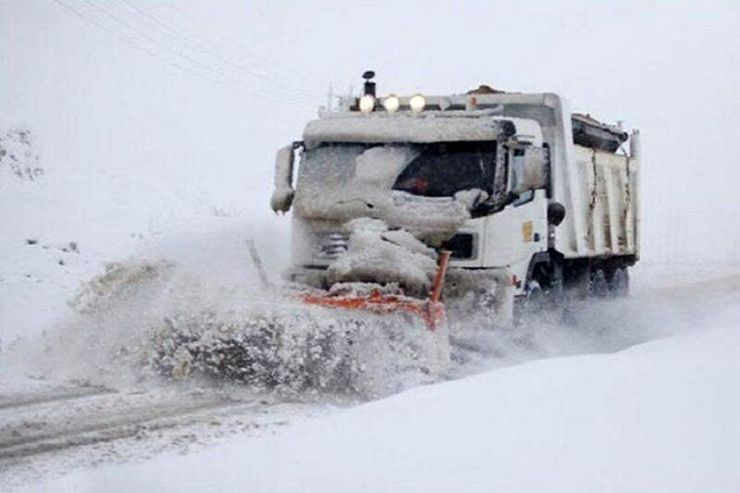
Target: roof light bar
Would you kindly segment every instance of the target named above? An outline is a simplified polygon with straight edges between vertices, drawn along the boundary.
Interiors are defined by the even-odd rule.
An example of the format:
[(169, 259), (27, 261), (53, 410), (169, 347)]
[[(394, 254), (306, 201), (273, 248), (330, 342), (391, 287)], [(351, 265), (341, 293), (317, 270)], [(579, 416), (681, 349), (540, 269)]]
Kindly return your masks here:
[(359, 103), (359, 108), (361, 112), (365, 113), (369, 113), (373, 111), (375, 107), (376, 101), (374, 97), (368, 94), (365, 94), (360, 98)]
[(410, 108), (413, 113), (418, 113), (422, 111), (426, 105), (426, 100), (424, 96), (420, 94), (416, 94), (410, 98), (409, 103)]
[(400, 100), (397, 96), (393, 95), (389, 95), (383, 99), (382, 103), (385, 110), (389, 113), (395, 113), (400, 107)]

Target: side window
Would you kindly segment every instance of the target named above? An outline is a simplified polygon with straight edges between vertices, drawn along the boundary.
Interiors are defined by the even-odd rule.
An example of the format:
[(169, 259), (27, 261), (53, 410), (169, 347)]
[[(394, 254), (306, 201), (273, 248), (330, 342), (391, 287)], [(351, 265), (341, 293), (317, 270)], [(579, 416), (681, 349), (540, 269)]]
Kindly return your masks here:
[(511, 178), (510, 183), (510, 192), (513, 197), (513, 201), (515, 205), (520, 205), (532, 199), (534, 195), (534, 190), (547, 188), (549, 172), (549, 162), (547, 149), (540, 147), (528, 146), (526, 147), (519, 147), (512, 149), (510, 171)]
[(515, 193), (521, 191), (522, 185), (523, 175), (525, 160), (525, 148), (514, 148), (512, 151), (512, 156), (510, 169), (511, 179), (511, 190)]
[(517, 196), (511, 203), (515, 206), (519, 206), (527, 203), (534, 199), (534, 190), (529, 190)]

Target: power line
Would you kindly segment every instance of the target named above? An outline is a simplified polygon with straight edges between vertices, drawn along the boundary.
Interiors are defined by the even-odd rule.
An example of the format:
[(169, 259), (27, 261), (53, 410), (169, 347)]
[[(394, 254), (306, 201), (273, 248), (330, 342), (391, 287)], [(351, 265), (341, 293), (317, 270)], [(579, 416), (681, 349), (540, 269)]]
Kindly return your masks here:
[[(200, 22), (184, 9), (181, 8), (175, 3), (164, 2), (159, 4), (169, 11), (178, 15), (184, 20), (192, 26), (197, 26)], [(308, 75), (302, 72), (297, 74), (293, 72), (283, 72), (277, 74), (279, 78), (289, 78), (293, 79), (297, 76), (304, 76)], [(233, 37), (223, 36), (218, 37), (223, 44), (236, 44)], [(308, 82), (318, 88), (323, 87), (325, 82), (309, 77)], [(256, 60), (252, 59), (251, 61), (264, 64), (266, 60), (262, 59)], [(258, 15), (260, 14), (256, 8), (251, 11)], [(278, 67), (272, 67), (273, 70)]]
[(115, 37), (126, 44), (155, 58), (169, 65), (178, 69), (187, 71), (195, 75), (201, 75), (183, 66), (165, 58), (155, 52), (134, 43), (131, 43), (129, 39), (117, 32), (109, 29), (105, 26), (92, 18), (88, 17), (78, 10), (61, 0), (51, 0), (81, 19), (93, 25), (99, 29)]
[(282, 80), (270, 74), (257, 71), (246, 65), (236, 62), (225, 57), (219, 52), (160, 19), (145, 9), (140, 7), (130, 0), (118, 0), (140, 15), (144, 17), (164, 31), (171, 33), (180, 39), (186, 44), (195, 49), (212, 57), (225, 66), (233, 68), (241, 72), (250, 77), (256, 78), (271, 83), (277, 89), (282, 89), (289, 93), (293, 93), (298, 97), (299, 92), (307, 94), (305, 91), (301, 91), (295, 87), (284, 84)]
[[(81, 0), (97, 11), (133, 32), (139, 35), (154, 45), (164, 49), (165, 51), (190, 63), (210, 73), (215, 73), (217, 77), (221, 77), (226, 74), (215, 72), (211, 67), (188, 55), (178, 51), (161, 42), (144, 31), (138, 28), (127, 21), (120, 18), (101, 6), (90, 0)], [(267, 93), (257, 91), (249, 84), (235, 78), (233, 82), (243, 85), (249, 90), (262, 97)], [(273, 96), (279, 97), (282, 100), (289, 100), (296, 104), (306, 104), (304, 102), (282, 94), (277, 94), (273, 92)]]
[[(176, 62), (158, 52), (133, 41), (130, 37), (108, 27), (97, 19), (72, 6), (65, 0), (52, 0), (56, 3), (79, 18), (118, 39), (127, 45), (152, 57), (170, 66), (209, 81), (220, 86), (235, 90), (237, 85), (240, 89), (246, 89), (254, 95), (261, 97), (268, 101), (284, 104), (290, 101), (284, 96), (273, 99), (268, 95), (258, 93), (251, 86), (230, 80), (212, 76), (213, 69), (193, 60), (189, 57), (181, 55), (168, 48), (166, 52), (173, 53), (179, 58), (205, 68), (205, 72), (196, 70), (186, 64)], [(161, 43), (147, 34), (143, 34), (128, 23), (117, 18), (113, 15), (86, 0), (82, 0), (98, 11), (102, 11), (118, 23), (140, 35), (156, 46), (162, 47)], [(304, 101), (293, 101), (293, 103), (308, 106)], [(224, 84), (230, 82), (232, 84)]]

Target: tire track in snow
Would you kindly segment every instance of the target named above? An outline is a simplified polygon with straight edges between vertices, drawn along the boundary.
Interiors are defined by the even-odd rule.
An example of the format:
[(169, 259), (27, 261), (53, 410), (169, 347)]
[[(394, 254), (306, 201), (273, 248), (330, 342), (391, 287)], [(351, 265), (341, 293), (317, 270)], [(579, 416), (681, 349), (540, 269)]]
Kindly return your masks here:
[(13, 395), (0, 398), (0, 411), (28, 406), (62, 401), (97, 396), (103, 394), (113, 393), (116, 391), (102, 387), (81, 387), (77, 388), (61, 389), (52, 391), (45, 393)]
[[(0, 462), (76, 447), (136, 437), (143, 433), (182, 427), (206, 422), (222, 414), (235, 415), (248, 414), (261, 406), (265, 406), (265, 402), (258, 399), (251, 401), (211, 395), (194, 397), (180, 394), (169, 397), (163, 401), (159, 397), (148, 394), (125, 395), (110, 391), (101, 391), (96, 394), (78, 388), (79, 392), (61, 391), (26, 399), (16, 404), (6, 403), (6, 410), (19, 410), (0, 421)], [(71, 408), (69, 400), (76, 397), (88, 397), (84, 404), (76, 402), (80, 409)]]

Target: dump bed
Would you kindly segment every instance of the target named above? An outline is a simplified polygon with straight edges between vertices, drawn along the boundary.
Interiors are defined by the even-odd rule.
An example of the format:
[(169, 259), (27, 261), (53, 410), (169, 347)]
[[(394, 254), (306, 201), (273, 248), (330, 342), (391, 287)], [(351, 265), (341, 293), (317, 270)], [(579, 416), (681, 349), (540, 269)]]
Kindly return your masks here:
[(583, 218), (585, 245), (586, 256), (638, 255), (636, 196), (637, 161), (624, 154), (609, 152), (598, 149), (574, 145), (576, 176), (580, 183), (581, 197), (580, 212), (586, 216)]

